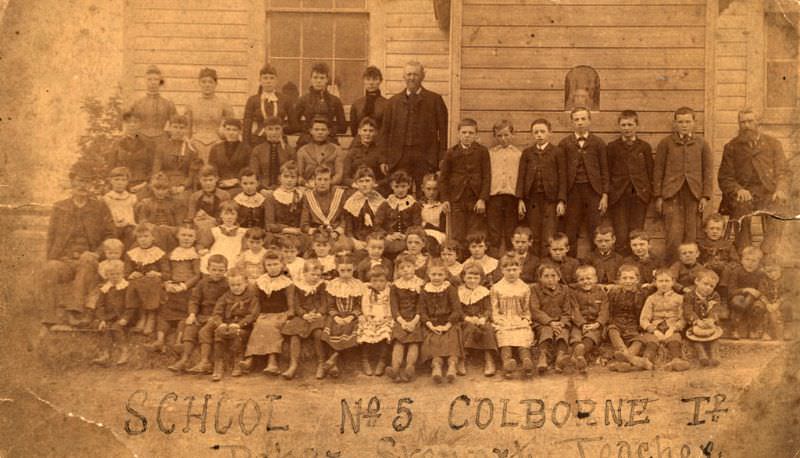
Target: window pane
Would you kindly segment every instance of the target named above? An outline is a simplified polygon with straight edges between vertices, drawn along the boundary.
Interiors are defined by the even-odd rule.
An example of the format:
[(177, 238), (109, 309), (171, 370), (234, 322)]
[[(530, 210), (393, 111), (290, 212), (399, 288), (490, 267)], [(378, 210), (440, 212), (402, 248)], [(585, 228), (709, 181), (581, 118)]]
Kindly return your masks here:
[(300, 59), (273, 59), (269, 62), (276, 68), (278, 75), (278, 86), (281, 93), (288, 82), (295, 86), (297, 91), (300, 91), (301, 86)]
[(799, 44), (797, 27), (798, 25), (798, 14), (767, 13), (766, 17), (767, 31), (767, 59), (795, 59), (798, 55), (798, 46)]
[(335, 6), (338, 8), (366, 8), (366, 4), (365, 0), (335, 0)]
[(362, 77), (363, 71), (366, 66), (366, 60), (360, 61), (336, 61), (335, 80), (338, 85), (341, 99), (344, 104), (347, 105), (352, 103), (363, 94), (363, 84)]
[(364, 15), (336, 15), (336, 31), (335, 58), (365, 58), (367, 53), (366, 46), (368, 29), (367, 24), (367, 17)]
[(279, 57), (300, 57), (300, 46), (302, 15), (298, 14), (282, 13), (272, 13), (269, 18), (269, 29), (270, 44), (269, 55)]
[(330, 58), (333, 54), (333, 29), (334, 15), (330, 14), (319, 14), (311, 15), (305, 14), (303, 20), (303, 57), (310, 58)]
[(330, 8), (334, 5), (332, 0), (303, 0), (302, 3), (304, 8)]
[(798, 62), (772, 62), (767, 64), (767, 107), (795, 107), (797, 103), (798, 73)]

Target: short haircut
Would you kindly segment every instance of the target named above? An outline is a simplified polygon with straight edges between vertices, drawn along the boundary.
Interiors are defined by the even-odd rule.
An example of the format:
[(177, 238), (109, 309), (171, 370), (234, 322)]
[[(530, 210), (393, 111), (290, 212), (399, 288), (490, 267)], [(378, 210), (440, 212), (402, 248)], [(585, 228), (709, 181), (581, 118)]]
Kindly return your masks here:
[(100, 264), (99, 268), (99, 272), (103, 277), (107, 277), (108, 273), (114, 271), (119, 271), (124, 272), (124, 261), (116, 259), (118, 260), (109, 260), (104, 262)]
[(567, 243), (568, 246), (569, 244), (569, 239), (567, 235), (562, 232), (558, 232), (548, 237), (548, 247), (552, 245), (554, 243), (563, 241)]
[(590, 272), (588, 271), (594, 272), (595, 275), (597, 275), (597, 269), (593, 266), (586, 264), (582, 264), (576, 268), (575, 273), (576, 276), (580, 274), (581, 273)]
[(239, 175), (240, 180), (241, 178), (253, 176), (257, 176), (257, 174), (255, 170), (249, 167), (245, 167), (240, 170)]
[(526, 237), (530, 242), (533, 238), (533, 234), (531, 229), (527, 226), (517, 226), (514, 230), (512, 236), (521, 235)]
[(403, 170), (398, 170), (393, 173), (390, 177), (390, 184), (401, 183), (405, 183), (410, 185), (412, 182), (412, 178), (408, 173)]
[(242, 129), (242, 122), (240, 119), (234, 118), (228, 118), (223, 121), (223, 126), (225, 127), (232, 126), (230, 127), (235, 127), (240, 130)]
[(674, 112), (673, 119), (677, 119), (678, 116), (683, 115), (691, 115), (694, 120), (696, 118), (694, 109), (684, 106), (679, 108)]
[(448, 250), (452, 251), (458, 254), (461, 250), (461, 246), (459, 242), (458, 241), (454, 239), (448, 238), (443, 242), (441, 247), (441, 251)]
[(199, 176), (202, 177), (206, 177), (211, 176), (218, 177), (218, 172), (216, 167), (212, 165), (205, 165), (200, 168), (199, 172)]
[(252, 227), (245, 230), (244, 238), (248, 240), (259, 240), (264, 241), (266, 238), (266, 233), (264, 229), (259, 227)]
[(485, 233), (481, 232), (472, 232), (467, 237), (467, 245), (469, 246), (475, 244), (482, 244), (480, 243), (487, 244), (487, 237)]
[(501, 268), (511, 267), (513, 266), (520, 267), (520, 261), (516, 256), (512, 255), (506, 254), (500, 260), (499, 264)]
[(386, 235), (387, 235), (385, 231), (381, 229), (378, 229), (371, 232), (366, 236), (366, 240), (367, 242), (372, 241), (385, 241)]
[(304, 261), (303, 268), (303, 272), (318, 271), (322, 273), (323, 267), (318, 259), (313, 258)]
[(283, 127), (283, 123), (282, 121), (279, 117), (275, 116), (269, 116), (265, 119), (264, 124), (265, 127), (274, 126), (279, 126)]
[(707, 268), (703, 268), (696, 271), (694, 275), (695, 279), (695, 282), (703, 278), (710, 278), (715, 284), (719, 282), (720, 278), (718, 274), (712, 270)]
[(426, 242), (427, 234), (422, 226), (410, 226), (406, 231), (406, 237), (413, 235), (414, 235), (420, 238), (423, 242), (424, 244), (425, 240)]
[(246, 278), (246, 274), (244, 270), (238, 267), (233, 267), (227, 271), (226, 274), (226, 278), (230, 279), (233, 278)]
[(311, 74), (315, 73), (324, 75), (328, 77), (330, 77), (330, 71), (329, 67), (326, 63), (322, 62), (317, 62), (312, 65), (311, 70)]
[(478, 125), (477, 121), (472, 118), (463, 118), (463, 119), (459, 121), (457, 128), (460, 130), (464, 127), (468, 126), (473, 127), (477, 130), (478, 126)]
[(170, 125), (173, 125), (180, 124), (184, 126), (188, 126), (189, 122), (188, 118), (187, 116), (178, 114), (175, 114), (170, 117), (169, 121)]
[(335, 257), (335, 262), (336, 266), (347, 264), (354, 265), (354, 259), (352, 255), (348, 253), (344, 253), (346, 254), (337, 254)]
[(725, 222), (725, 217), (719, 213), (713, 213), (708, 216), (704, 222), (703, 228), (707, 227), (709, 223), (713, 222), (722, 224), (724, 228)]
[(661, 276), (667, 276), (671, 278), (674, 282), (674, 277), (673, 273), (669, 268), (663, 267), (655, 270), (654, 273), (653, 278), (657, 278)]
[(332, 175), (332, 171), (331, 168), (325, 165), (319, 165), (321, 166), (317, 166), (314, 170), (313, 176), (315, 177), (326, 174), (328, 175)]
[(202, 69), (201, 69), (198, 75), (198, 79), (202, 79), (206, 77), (212, 78), (216, 83), (218, 80), (218, 75), (215, 69), (214, 69), (206, 67)]
[(268, 260), (277, 260), (282, 263), (282, 260), (280, 255), (281, 254), (276, 251), (271, 249), (266, 251), (264, 255), (263, 260), (265, 262)]
[(321, 115), (317, 115), (312, 118), (310, 125), (312, 127), (317, 124), (323, 124), (328, 128), (330, 129), (331, 127), (330, 119), (328, 117)]
[[(297, 162), (293, 160), (290, 160), (281, 165), (280, 170), (280, 175), (287, 174), (291, 174), (295, 176), (299, 176), (299, 172)], [(316, 174), (316, 169), (315, 172)]]
[(410, 265), (416, 268), (416, 256), (406, 253), (405, 254), (401, 254), (396, 258), (395, 263), (397, 267), (404, 265)]
[(681, 249), (688, 248), (693, 248), (698, 251), (699, 251), (699, 245), (695, 242), (682, 242), (684, 243), (680, 243), (678, 247), (678, 249), (679, 253)]
[(620, 266), (617, 271), (617, 278), (619, 279), (623, 273), (628, 272), (636, 274), (637, 279), (641, 278), (640, 271), (637, 265), (625, 263)]
[(369, 65), (364, 71), (361, 78), (374, 78), (383, 81), (383, 76), (379, 68), (373, 65)]
[(468, 261), (463, 265), (462, 272), (462, 279), (466, 274), (473, 273), (479, 275), (482, 283), (484, 278), (485, 274), (483, 269), (481, 265), (474, 261)]
[(321, 244), (331, 244), (331, 239), (330, 234), (325, 230), (318, 230), (313, 234), (312, 239), (312, 243)]
[(438, 180), (435, 173), (428, 173), (423, 176), (421, 183), (423, 187), (428, 183), (431, 182), (437, 183), (438, 186)]
[(103, 250), (112, 249), (124, 250), (124, 244), (121, 240), (114, 238), (109, 238), (102, 242), (101, 246)]
[(228, 264), (228, 260), (224, 255), (220, 254), (212, 254), (208, 259), (206, 263), (207, 266), (210, 266), (212, 264), (220, 264), (224, 266), (227, 270)]
[(623, 110), (618, 116), (617, 121), (618, 119), (618, 124), (621, 120), (626, 119), (633, 119), (638, 126), (639, 121), (638, 120), (638, 114), (636, 111), (632, 110)]
[(355, 250), (355, 245), (353, 241), (350, 237), (341, 237), (332, 243), (332, 251), (334, 255), (345, 253), (352, 254)]
[(265, 75), (269, 75), (278, 76), (277, 70), (271, 64), (267, 63), (260, 69), (259, 73), (259, 77)]
[(645, 230), (639, 229), (635, 229), (630, 232), (629, 236), (629, 240), (641, 239), (649, 242), (650, 240), (650, 236)]
[(448, 271), (442, 259), (440, 258), (431, 258), (427, 264), (426, 272), (429, 274), (432, 270), (437, 269), (441, 269), (448, 273)]
[(133, 233), (134, 236), (138, 236), (144, 234), (153, 234), (155, 227), (152, 223), (146, 222), (139, 223), (134, 229)]
[(561, 272), (558, 267), (548, 262), (540, 264), (537, 270), (536, 279), (540, 279), (545, 271), (550, 270), (554, 271), (560, 279), (561, 277)]
[(124, 177), (127, 179), (130, 179), (130, 170), (126, 167), (115, 167), (110, 170), (109, 174), (109, 178)]
[(586, 107), (581, 106), (579, 107), (574, 107), (570, 112), (570, 120), (572, 120), (574, 115), (575, 114), (579, 112), (586, 112), (589, 119), (591, 119), (591, 111)]
[(298, 238), (290, 236), (286, 236), (282, 237), (278, 237), (277, 242), (278, 246), (282, 249), (292, 248), (293, 249), (299, 249), (300, 245), (300, 241)]
[(368, 278), (371, 280), (378, 278), (388, 279), (388, 270), (381, 265), (377, 265), (371, 267), (368, 273)]
[(759, 257), (759, 258), (763, 258), (764, 254), (762, 250), (760, 248), (753, 246), (747, 246), (749, 247), (745, 247), (742, 251), (742, 257), (750, 255), (755, 255)]
[(373, 170), (369, 167), (365, 165), (361, 165), (356, 171), (353, 177), (353, 181), (356, 181), (362, 178), (366, 177), (371, 178), (375, 181), (375, 174)]
[(231, 200), (227, 200), (220, 203), (219, 208), (219, 214), (220, 216), (226, 212), (230, 211), (238, 214), (238, 204)]
[(196, 226), (190, 221), (186, 221), (182, 223), (177, 227), (177, 232), (175, 233), (179, 233), (182, 230), (190, 230), (194, 232), (196, 234), (197, 230)]
[(515, 132), (514, 131), (514, 127), (512, 122), (508, 120), (504, 119), (497, 121), (493, 126), (493, 134), (496, 134), (495, 135), (500, 131), (504, 129), (508, 128), (511, 133)]
[(610, 234), (613, 237), (615, 237), (615, 232), (612, 226), (611, 226), (607, 224), (604, 224), (597, 226), (594, 231), (593, 238), (598, 236), (599, 235), (606, 235)]
[(551, 122), (544, 118), (538, 118), (533, 121), (532, 121), (530, 125), (530, 129), (533, 130), (533, 127), (538, 124), (541, 124), (546, 126), (548, 131), (552, 131), (552, 126)]
[(358, 128), (359, 129), (366, 125), (372, 126), (373, 128), (378, 129), (378, 124), (376, 120), (373, 118), (368, 116), (363, 118), (359, 121)]

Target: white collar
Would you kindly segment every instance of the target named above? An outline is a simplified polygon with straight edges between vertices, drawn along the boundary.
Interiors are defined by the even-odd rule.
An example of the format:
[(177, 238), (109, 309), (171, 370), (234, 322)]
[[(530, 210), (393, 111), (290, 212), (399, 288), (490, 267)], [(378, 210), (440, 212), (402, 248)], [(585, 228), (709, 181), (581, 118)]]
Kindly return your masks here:
[(410, 290), (415, 292), (419, 292), (420, 288), (426, 283), (416, 275), (409, 280), (406, 280), (399, 278), (392, 283), (396, 288)]
[(469, 305), (473, 304), (481, 300), (490, 294), (490, 292), (485, 286), (479, 285), (474, 289), (468, 289), (465, 285), (461, 285), (458, 290), (460, 300), (462, 304)]
[(261, 94), (261, 99), (273, 102), (277, 102), (278, 101), (278, 97), (276, 93), (277, 92), (266, 92), (262, 91)]
[[(419, 95), (422, 91), (422, 86), (420, 86), (414, 93), (415, 95)], [(407, 96), (411, 95), (411, 91), (407, 88), (405, 89), (405, 93)]]
[(233, 200), (238, 204), (244, 207), (251, 208), (256, 208), (260, 207), (263, 203), (265, 199), (262, 194), (257, 192), (252, 195), (247, 195), (242, 191), (235, 196)]
[(179, 247), (174, 248), (170, 254), (168, 258), (172, 261), (185, 261), (198, 259), (200, 258), (195, 247), (194, 246), (186, 248), (178, 246)]
[(357, 279), (353, 278), (346, 281), (338, 277), (327, 283), (326, 288), (327, 292), (332, 296), (338, 298), (344, 298), (358, 296), (362, 296), (366, 290), (365, 284)]
[(429, 282), (425, 284), (424, 289), (426, 292), (433, 293), (439, 293), (444, 291), (451, 286), (449, 282), (450, 281), (445, 280), (443, 283), (438, 286), (436, 286)]
[(111, 199), (118, 200), (126, 200), (130, 198), (132, 194), (127, 191), (127, 190), (121, 192), (117, 192), (112, 190), (107, 192), (105, 196)]
[(115, 285), (111, 284), (108, 280), (105, 284), (100, 287), (101, 292), (108, 293), (112, 288), (118, 291), (125, 290), (129, 284), (127, 280), (123, 279)]
[(165, 252), (155, 245), (147, 249), (143, 249), (137, 246), (128, 251), (127, 253), (130, 259), (137, 263), (144, 265), (148, 265), (156, 262), (162, 258), (165, 254)]
[(321, 279), (316, 285), (312, 285), (308, 283), (303, 279), (301, 279), (295, 282), (295, 287), (299, 290), (303, 292), (306, 296), (310, 295), (315, 294), (324, 283)]
[(388, 206), (394, 210), (401, 211), (411, 207), (416, 203), (416, 199), (410, 195), (406, 195), (405, 197), (401, 198), (396, 197), (393, 193), (386, 200)]
[(256, 286), (269, 296), (272, 292), (281, 290), (293, 284), (289, 278), (282, 274), (276, 277), (272, 277), (265, 273), (256, 279)]
[(297, 188), (291, 190), (287, 190), (280, 187), (272, 192), (274, 199), (278, 202), (284, 205), (290, 205), (296, 201), (301, 194)]

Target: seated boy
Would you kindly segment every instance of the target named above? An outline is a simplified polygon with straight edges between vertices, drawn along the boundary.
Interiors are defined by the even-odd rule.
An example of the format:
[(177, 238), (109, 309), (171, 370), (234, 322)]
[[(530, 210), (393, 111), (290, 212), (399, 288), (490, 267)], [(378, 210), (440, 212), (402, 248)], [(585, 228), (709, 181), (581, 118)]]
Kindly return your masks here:
[(343, 214), (345, 189), (338, 187), (332, 188), (332, 173), (329, 167), (322, 165), (315, 169), (313, 175), (313, 189), (306, 192), (300, 219), (300, 228), (302, 233), (310, 235), (319, 230), (325, 230), (335, 240), (344, 235), (345, 231), (345, 222)]
[(111, 213), (116, 231), (116, 237), (124, 241), (132, 242), (132, 230), (136, 223), (135, 209), (137, 202), (137, 197), (127, 190), (129, 182), (130, 171), (125, 167), (115, 167), (109, 172), (108, 179), (111, 188), (102, 198)]
[(217, 188), (218, 176), (215, 166), (206, 165), (200, 169), (199, 174), (200, 190), (193, 193), (189, 199), (187, 217), (197, 226), (198, 231), (209, 230), (218, 224), (217, 217), (220, 210), (220, 204), (225, 201), (230, 200), (230, 194), (226, 191)]
[[(458, 262), (461, 248), (457, 241), (450, 239), (446, 239), (441, 246), (441, 251), (440, 255), (443, 262), (449, 273), (450, 278), (448, 279), (452, 285), (460, 285), (464, 266), (464, 264)], [(482, 271), (480, 276), (483, 277)]]
[(555, 366), (558, 371), (566, 369), (570, 363), (570, 358), (568, 354), (568, 342), (571, 330), (572, 294), (568, 286), (560, 283), (560, 273), (557, 267), (551, 264), (541, 264), (537, 270), (538, 282), (531, 287), (531, 312), (534, 322), (534, 329), (540, 351), (537, 366), (538, 374), (543, 374), (547, 371), (549, 362), (554, 360)]
[(350, 146), (345, 152), (345, 161), (343, 181), (342, 184), (346, 186), (351, 186), (353, 181), (353, 177), (355, 173), (360, 167), (365, 166), (371, 169), (375, 175), (378, 186), (378, 190), (383, 196), (388, 194), (388, 185), (385, 171), (388, 171), (388, 165), (383, 162), (383, 156), (380, 151), (377, 144), (376, 138), (379, 128), (376, 120), (370, 117), (365, 117), (358, 122), (356, 131), (353, 132), (354, 138)]
[(274, 189), (278, 187), (282, 164), (296, 160), (296, 154), (294, 149), (284, 141), (282, 120), (279, 117), (271, 116), (266, 119), (264, 129), (266, 137), (266, 141), (254, 147), (251, 154), (249, 167), (258, 175), (260, 186), (265, 189)]
[(183, 346), (180, 359), (174, 364), (169, 366), (170, 370), (181, 373), (186, 370), (191, 356), (199, 340), (200, 346), (200, 361), (188, 371), (195, 373), (208, 373), (212, 372), (211, 353), (214, 336), (213, 329), (204, 329), (204, 332), (200, 332), (203, 327), (211, 318), (218, 299), (228, 291), (228, 286), (225, 277), (228, 266), (227, 258), (219, 253), (209, 257), (207, 263), (208, 275), (204, 277), (193, 287), (188, 306), (188, 315), (183, 335)]
[(472, 262), (480, 266), (484, 273), (484, 281), (483, 286), (489, 287), (502, 277), (502, 273), (499, 268), (499, 260), (486, 254), (488, 248), (486, 235), (481, 232), (468, 235), (467, 240), (468, 248), (470, 255), (464, 262)]
[(330, 126), (329, 119), (322, 117), (316, 117), (312, 120), (309, 132), (311, 141), (298, 148), (297, 153), (297, 164), (300, 174), (301, 184), (308, 183), (314, 178), (315, 170), (323, 165), (327, 167), (332, 171), (331, 184), (336, 185), (341, 184), (344, 177), (345, 153), (337, 144), (332, 142), (329, 136)]
[(356, 278), (365, 282), (369, 282), (369, 273), (372, 268), (376, 266), (381, 266), (387, 271), (387, 278), (392, 278), (393, 265), (390, 260), (383, 256), (384, 252), (386, 233), (379, 229), (372, 232), (366, 237), (366, 247), (367, 257), (360, 261), (356, 268)]
[(391, 258), (406, 249), (406, 232), (410, 227), (421, 226), (422, 222), (421, 215), (422, 205), (410, 194), (413, 182), (411, 176), (403, 171), (397, 171), (392, 174), (389, 180), (392, 192), (379, 208), (379, 215), (377, 219), (381, 222), (382, 228), (387, 234), (386, 252)]
[(612, 285), (615, 281), (617, 272), (619, 268), (623, 263), (623, 256), (615, 251), (616, 237), (613, 228), (607, 225), (601, 225), (594, 231), (593, 240), (595, 247), (584, 260), (584, 263), (593, 266), (596, 270), (599, 283), (605, 285)]
[(541, 264), (549, 264), (555, 266), (559, 271), (560, 280), (563, 284), (570, 285), (576, 282), (575, 271), (580, 264), (578, 260), (568, 255), (570, 248), (570, 241), (564, 233), (555, 233), (548, 241), (548, 256), (541, 260)]
[(719, 366), (719, 357), (717, 341), (723, 332), (719, 326), (717, 313), (721, 304), (720, 296), (715, 290), (720, 277), (711, 269), (702, 269), (696, 273), (694, 286), (690, 288), (684, 296), (683, 304), (685, 320), (687, 324), (687, 338), (693, 341), (693, 346), (701, 366)]
[(129, 192), (137, 193), (145, 188), (154, 167), (154, 152), (139, 133), (141, 122), (140, 116), (132, 112), (127, 112), (122, 114), (122, 136), (115, 141), (108, 153), (106, 164), (109, 168), (126, 167), (129, 171)]
[(573, 288), (572, 293), (573, 298), (571, 315), (572, 325), (570, 333), (570, 342), (573, 346), (572, 355), (572, 362), (580, 372), (585, 372), (587, 366), (586, 355), (591, 354), (592, 350), (600, 346), (609, 316), (609, 304), (606, 292), (598, 283), (598, 277), (595, 267), (585, 265), (578, 267), (576, 272), (577, 282), (577, 287)]
[(344, 134), (348, 128), (341, 99), (327, 91), (328, 86), (331, 82), (329, 66), (325, 63), (317, 62), (311, 67), (311, 74), (309, 92), (298, 99), (290, 116), (291, 133), (297, 133), (301, 136), (296, 140), (298, 149), (312, 140), (308, 134), (313, 118), (322, 117), (327, 119), (331, 128), (326, 134), (332, 143), (338, 144), (337, 134)]
[(162, 172), (158, 172), (152, 177), (150, 185), (152, 196), (142, 199), (136, 206), (136, 218), (139, 223), (149, 222), (155, 226), (154, 233), (157, 245), (169, 253), (177, 244), (175, 236), (178, 227), (184, 219), (183, 209), (179, 202), (171, 195), (168, 177)]
[(696, 273), (704, 267), (698, 262), (699, 256), (699, 250), (696, 243), (681, 243), (678, 248), (679, 260), (674, 263), (670, 266), (670, 271), (675, 281), (674, 287), (676, 292), (683, 293), (687, 292), (690, 287), (694, 284)]
[(240, 227), (247, 228), (266, 228), (265, 215), (265, 196), (257, 191), (259, 185), (255, 171), (248, 167), (244, 167), (239, 174), (239, 180), (241, 191), (233, 197), (233, 201), (238, 204), (237, 222)]
[(466, 118), (461, 121), (458, 126), (459, 143), (449, 149), (445, 155), (441, 165), (439, 190), (446, 207), (445, 211), (450, 211), (451, 237), (464, 245), (468, 234), (483, 230), (485, 223), (486, 202), (489, 196), (490, 188), (490, 160), (488, 150), (476, 141), (478, 125), (474, 119)]
[(235, 268), (228, 271), (227, 278), (228, 290), (217, 300), (213, 310), (213, 315), (204, 326), (201, 332), (204, 334), (213, 333), (214, 343), (214, 365), (212, 377), (212, 381), (220, 381), (223, 377), (225, 356), (230, 359), (232, 366), (231, 376), (236, 377), (242, 375), (242, 370), (239, 363), (243, 359), (244, 349), (254, 322), (258, 317), (260, 309), (258, 298), (254, 287), (249, 287), (247, 280), (243, 271)]
[(684, 371), (689, 369), (689, 364), (682, 356), (681, 334), (685, 327), (683, 311), (683, 296), (673, 290), (674, 280), (670, 271), (662, 268), (656, 271), (655, 276), (656, 292), (647, 297), (641, 312), (640, 319), (640, 327), (645, 331), (641, 340), (646, 344), (643, 357), (653, 363), (659, 346), (664, 345), (669, 353), (670, 361), (664, 366), (664, 370)]
[(763, 321), (766, 309), (766, 305), (763, 299), (763, 294), (759, 289), (764, 283), (764, 273), (761, 269), (761, 262), (763, 258), (763, 253), (759, 248), (750, 246), (744, 249), (739, 263), (732, 268), (728, 280), (728, 304), (730, 311), (731, 338), (737, 339), (741, 337), (754, 339), (763, 337)]
[(196, 174), (203, 164), (187, 135), (188, 131), (188, 120), (186, 116), (180, 115), (173, 115), (170, 119), (169, 124), (168, 137), (163, 137), (156, 145), (155, 154), (154, 173), (164, 172), (169, 180), (171, 193), (177, 198), (185, 200), (184, 193), (196, 190), (197, 182)]
[(228, 191), (232, 194), (236, 194), (239, 184), (239, 172), (245, 167), (249, 165), (251, 158), (251, 148), (245, 143), (240, 141), (241, 133), (241, 121), (238, 119), (226, 119), (223, 123), (223, 129), (224, 141), (213, 146), (209, 154), (208, 164), (216, 167), (219, 175), (218, 187)]
[(540, 263), (539, 258), (531, 252), (533, 243), (533, 237), (531, 229), (525, 226), (518, 226), (513, 232), (511, 241), (513, 250), (519, 261), (521, 266), (521, 271), (520, 278), (526, 283), (531, 284), (536, 282), (536, 272)]
[(662, 261), (653, 255), (650, 251), (650, 237), (648, 233), (642, 230), (633, 230), (629, 235), (631, 255), (624, 259), (624, 264), (632, 264), (638, 268), (642, 288), (652, 288), (654, 281), (654, 273), (658, 268), (662, 267)]
[(128, 283), (124, 276), (124, 262), (117, 259), (107, 261), (101, 267), (101, 276), (107, 280), (99, 289), (99, 296), (96, 307), (96, 317), (99, 321), (98, 329), (103, 335), (104, 339), (100, 355), (91, 362), (105, 367), (110, 364), (111, 352), (117, 346), (120, 350), (120, 354), (116, 362), (117, 365), (124, 365), (128, 360), (128, 349), (127, 334), (134, 310), (126, 307), (126, 300)]
[(618, 288), (613, 288), (608, 292), (609, 312), (608, 338), (614, 350), (614, 361), (608, 364), (609, 371), (628, 372), (635, 369), (652, 370), (653, 366), (651, 361), (639, 356), (643, 346), (639, 325), (639, 321), (644, 303), (648, 296), (647, 292), (640, 286), (640, 279), (638, 269), (635, 265), (623, 264), (618, 271)]
[(699, 261), (702, 265), (716, 272), (720, 279), (717, 290), (724, 297), (727, 284), (727, 276), (728, 272), (738, 261), (739, 257), (734, 242), (724, 238), (725, 226), (725, 219), (720, 213), (714, 213), (705, 220), (704, 229), (704, 237), (698, 241), (699, 251), (700, 252)]

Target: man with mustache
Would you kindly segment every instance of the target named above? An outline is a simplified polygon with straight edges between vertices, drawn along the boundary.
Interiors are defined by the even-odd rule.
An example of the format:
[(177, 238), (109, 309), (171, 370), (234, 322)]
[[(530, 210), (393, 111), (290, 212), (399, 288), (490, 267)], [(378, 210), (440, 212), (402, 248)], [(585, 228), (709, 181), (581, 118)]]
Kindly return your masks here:
[[(718, 182), (723, 195), (720, 212), (735, 219), (757, 210), (780, 211), (788, 199), (789, 171), (781, 143), (776, 139), (760, 132), (758, 118), (752, 109), (747, 108), (738, 112), (739, 135), (725, 145), (723, 155), (718, 174)], [(774, 253), (780, 237), (781, 229), (778, 219), (764, 218), (764, 238), (760, 249), (766, 254)], [(750, 218), (745, 218), (736, 232), (735, 245), (739, 251), (751, 244)]]

